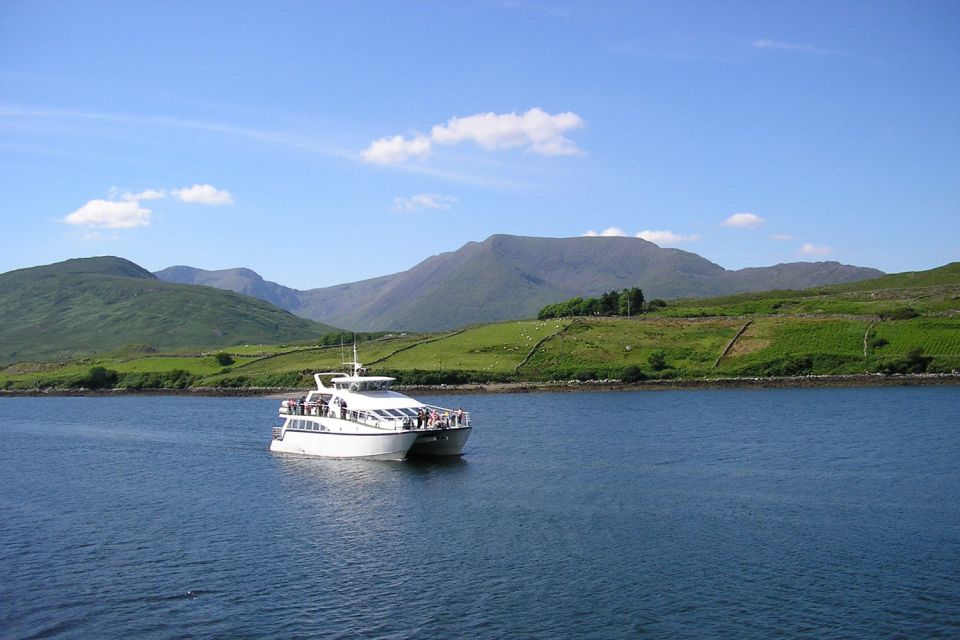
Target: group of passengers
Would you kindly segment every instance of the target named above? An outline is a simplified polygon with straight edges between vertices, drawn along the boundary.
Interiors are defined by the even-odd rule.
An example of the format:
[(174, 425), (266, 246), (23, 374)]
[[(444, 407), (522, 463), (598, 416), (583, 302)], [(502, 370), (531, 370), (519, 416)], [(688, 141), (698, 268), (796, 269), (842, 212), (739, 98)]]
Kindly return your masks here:
[(347, 405), (346, 401), (340, 398), (333, 399), (333, 409), (326, 398), (322, 398), (318, 401), (307, 401), (305, 396), (301, 396), (300, 398), (296, 399), (291, 398), (287, 400), (288, 411), (296, 415), (307, 415), (323, 417), (346, 417), (347, 413)]
[(441, 428), (460, 427), (464, 422), (465, 414), (461, 407), (453, 411), (444, 410), (442, 414), (436, 409), (429, 409), (424, 407), (418, 410), (416, 418), (416, 428)]

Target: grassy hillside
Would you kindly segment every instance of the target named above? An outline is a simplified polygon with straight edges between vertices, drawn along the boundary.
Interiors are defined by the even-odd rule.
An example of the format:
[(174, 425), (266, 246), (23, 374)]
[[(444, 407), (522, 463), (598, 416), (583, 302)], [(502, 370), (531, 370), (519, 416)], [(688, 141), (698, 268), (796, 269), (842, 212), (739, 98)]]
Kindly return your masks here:
[[(614, 379), (632, 375), (634, 379), (691, 379), (917, 371), (948, 372), (960, 368), (960, 264), (915, 274), (899, 274), (868, 282), (798, 291), (778, 291), (703, 300), (674, 301), (660, 313), (628, 318), (595, 318), (512, 321), (444, 333), (369, 336), (359, 345), (361, 359), (375, 372), (398, 376), (402, 382), (416, 383)], [(128, 349), (62, 365), (19, 365), (0, 371), (0, 387), (79, 386), (95, 365), (114, 372), (116, 386), (310, 386), (312, 372), (343, 369), (341, 347), (324, 347), (311, 343), (225, 348), (234, 360), (228, 367), (218, 364), (212, 351), (201, 355), (149, 354)]]
[(261, 301), (219, 289), (165, 283), (131, 262), (119, 258), (104, 257), (75, 260), (0, 274), (0, 363), (44, 359), (70, 359), (81, 355), (111, 350), (124, 345), (140, 345), (152, 349), (169, 349), (199, 345), (214, 347), (254, 342), (301, 340), (316, 337), (335, 330), (331, 327), (297, 317)]

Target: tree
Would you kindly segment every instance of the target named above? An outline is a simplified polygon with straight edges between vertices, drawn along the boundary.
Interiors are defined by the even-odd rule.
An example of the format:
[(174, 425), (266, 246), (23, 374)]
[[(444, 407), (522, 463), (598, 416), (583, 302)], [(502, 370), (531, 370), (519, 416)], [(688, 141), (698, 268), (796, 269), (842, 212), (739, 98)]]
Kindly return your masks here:
[(225, 367), (233, 364), (234, 360), (230, 354), (222, 352), (219, 352), (214, 356), (218, 364)]
[(86, 376), (77, 381), (77, 386), (85, 387), (89, 389), (100, 389), (112, 387), (115, 385), (118, 379), (118, 375), (116, 371), (107, 369), (101, 366), (91, 367)]
[(619, 308), (620, 295), (616, 290), (608, 292), (604, 292), (601, 296), (599, 302), (599, 311), (600, 315), (608, 316), (617, 315)]
[(636, 287), (623, 290), (619, 297), (619, 311), (620, 315), (630, 316), (642, 313), (644, 308), (644, 296), (642, 290)]

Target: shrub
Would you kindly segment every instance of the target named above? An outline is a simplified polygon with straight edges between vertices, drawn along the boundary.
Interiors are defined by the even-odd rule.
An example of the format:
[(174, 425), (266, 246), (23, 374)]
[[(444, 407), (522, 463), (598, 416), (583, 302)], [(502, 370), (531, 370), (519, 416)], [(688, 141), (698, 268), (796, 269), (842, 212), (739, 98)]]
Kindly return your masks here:
[(900, 307), (887, 311), (881, 312), (879, 317), (883, 320), (904, 320), (914, 318), (920, 316), (920, 313), (909, 307)]
[(668, 306), (666, 301), (660, 298), (656, 298), (651, 300), (647, 303), (647, 310), (653, 310), (662, 308), (666, 308)]
[(218, 352), (214, 357), (217, 363), (223, 367), (227, 367), (234, 364), (235, 360), (230, 354), (222, 352)]
[(668, 367), (666, 360), (665, 353), (661, 350), (656, 350), (649, 355), (648, 362), (651, 369), (658, 372), (662, 371)]
[(98, 389), (111, 388), (118, 382), (118, 373), (100, 366), (96, 366), (89, 369), (88, 373), (84, 376), (74, 381), (71, 385), (78, 388)]
[(910, 349), (905, 357), (885, 362), (878, 365), (876, 371), (885, 375), (922, 373), (926, 372), (934, 358), (927, 356), (923, 356), (923, 350), (919, 347), (915, 347)]
[(630, 365), (623, 370), (620, 375), (621, 381), (625, 383), (631, 383), (645, 380), (647, 377), (640, 368), (634, 365)]

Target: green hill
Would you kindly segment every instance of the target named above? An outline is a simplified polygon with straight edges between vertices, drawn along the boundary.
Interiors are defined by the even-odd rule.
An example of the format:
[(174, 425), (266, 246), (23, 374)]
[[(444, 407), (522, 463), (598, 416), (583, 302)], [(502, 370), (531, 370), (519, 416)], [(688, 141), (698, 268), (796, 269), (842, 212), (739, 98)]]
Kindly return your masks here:
[[(360, 359), (376, 373), (395, 375), (404, 383), (529, 382), (626, 378), (703, 380), (711, 378), (914, 372), (949, 372), (960, 368), (960, 263), (928, 271), (889, 275), (869, 281), (797, 291), (772, 291), (708, 299), (672, 301), (662, 310), (628, 318), (598, 317), (511, 321), (443, 333), (370, 335), (361, 336)], [(339, 347), (323, 347), (315, 340), (309, 343), (224, 348), (234, 362), (225, 369), (212, 354), (188, 356), (176, 351), (145, 354), (140, 350), (129, 350), (61, 364), (20, 364), (0, 370), (0, 388), (22, 388), (83, 386), (94, 364), (114, 372), (115, 385), (137, 388), (159, 386), (312, 386), (311, 372), (339, 369), (345, 357)]]
[(79, 355), (112, 350), (124, 345), (142, 345), (156, 350), (195, 346), (217, 347), (252, 342), (276, 342), (311, 339), (337, 329), (294, 316), (262, 301), (230, 292), (206, 287), (165, 283), (132, 262), (114, 256), (78, 259), (0, 274), (0, 364), (28, 360), (68, 359)]

